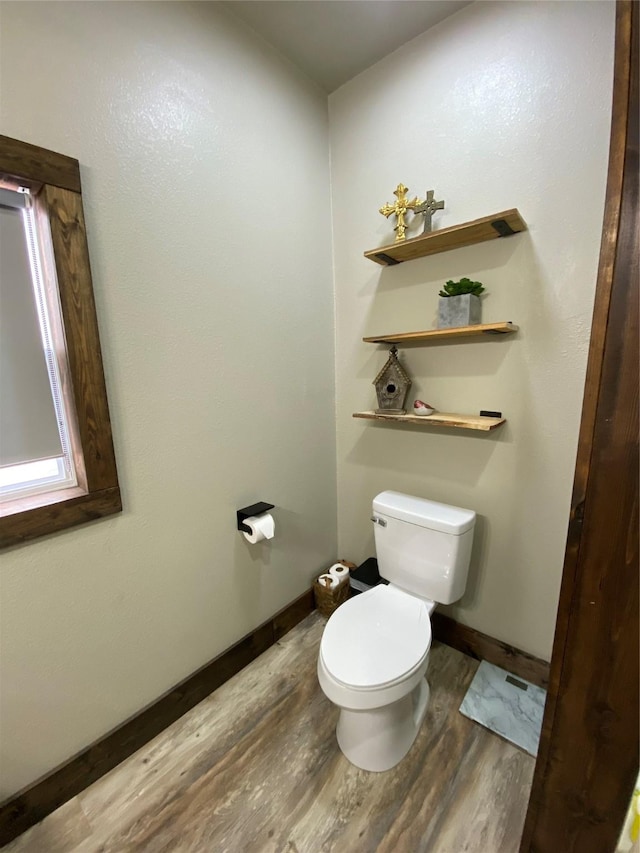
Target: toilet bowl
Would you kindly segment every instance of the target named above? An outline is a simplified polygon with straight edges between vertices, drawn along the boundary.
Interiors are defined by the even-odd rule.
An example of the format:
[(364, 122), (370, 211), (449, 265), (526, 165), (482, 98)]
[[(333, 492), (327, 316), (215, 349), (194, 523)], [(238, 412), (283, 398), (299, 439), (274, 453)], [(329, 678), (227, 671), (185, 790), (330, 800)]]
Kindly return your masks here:
[(450, 604), (461, 597), (465, 590), (476, 514), (472, 511), (390, 491), (377, 495), (373, 502), (376, 550), (381, 578), (389, 581), (346, 601), (330, 617), (321, 640), (317, 670), (320, 685), (325, 695), (340, 708), (336, 732), (339, 746), (349, 761), (364, 770), (385, 771), (397, 765), (411, 748), (426, 714), (430, 690), (426, 678), (431, 640), (430, 616), (437, 603)]
[(406, 755), (414, 741), (427, 710), (429, 688), (425, 676), (431, 642), (430, 614), (435, 604), (413, 596), (391, 585), (380, 585), (342, 604), (330, 618), (323, 634), (318, 661), (318, 679), (325, 695), (341, 709), (337, 727), (338, 744), (350, 762), (364, 770), (383, 771), (392, 768)]

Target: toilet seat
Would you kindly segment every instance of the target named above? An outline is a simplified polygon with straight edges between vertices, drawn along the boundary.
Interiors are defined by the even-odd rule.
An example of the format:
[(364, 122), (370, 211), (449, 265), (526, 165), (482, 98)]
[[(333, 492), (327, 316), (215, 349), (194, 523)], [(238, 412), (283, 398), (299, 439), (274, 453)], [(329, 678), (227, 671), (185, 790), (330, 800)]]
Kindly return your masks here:
[(425, 602), (391, 585), (380, 585), (349, 600), (339, 607), (328, 621), (321, 640), (320, 655), (328, 675), (338, 683), (352, 690), (365, 692), (390, 687), (409, 678), (423, 666), (431, 645), (431, 629), (428, 606)]

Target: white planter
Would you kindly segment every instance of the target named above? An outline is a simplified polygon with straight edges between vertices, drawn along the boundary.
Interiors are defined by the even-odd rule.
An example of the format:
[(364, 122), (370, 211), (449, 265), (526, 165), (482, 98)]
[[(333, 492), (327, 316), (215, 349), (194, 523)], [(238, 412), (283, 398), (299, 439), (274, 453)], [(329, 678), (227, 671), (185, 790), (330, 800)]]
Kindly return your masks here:
[(479, 297), (472, 294), (463, 294), (463, 295), (448, 297), (440, 297), (438, 309), (438, 328), (448, 328), (480, 324), (481, 320), (481, 301)]

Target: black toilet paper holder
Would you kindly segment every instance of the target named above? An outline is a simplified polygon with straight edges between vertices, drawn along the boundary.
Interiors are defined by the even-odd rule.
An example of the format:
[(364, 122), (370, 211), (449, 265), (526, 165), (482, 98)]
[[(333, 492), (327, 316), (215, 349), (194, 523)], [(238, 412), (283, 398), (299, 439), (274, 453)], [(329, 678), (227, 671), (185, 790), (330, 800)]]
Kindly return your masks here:
[(247, 518), (259, 515), (269, 511), (274, 508), (273, 504), (263, 502), (259, 502), (250, 506), (237, 510), (237, 529), (242, 532), (251, 533), (251, 529), (243, 523)]

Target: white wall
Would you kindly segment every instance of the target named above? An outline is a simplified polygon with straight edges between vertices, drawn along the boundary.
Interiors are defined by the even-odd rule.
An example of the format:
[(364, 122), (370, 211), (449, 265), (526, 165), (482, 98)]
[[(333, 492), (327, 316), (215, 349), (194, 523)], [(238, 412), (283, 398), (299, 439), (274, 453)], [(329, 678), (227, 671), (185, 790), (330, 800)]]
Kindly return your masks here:
[[(389, 56), (330, 96), (335, 283), (337, 304), (337, 392), (339, 551), (357, 561), (374, 553), (370, 508), (375, 493), (390, 488), (473, 509), (479, 515), (467, 593), (449, 612), (464, 623), (548, 660), (550, 655), (567, 526), (603, 212), (611, 104), (615, 7), (613, 3), (474, 3)], [(517, 338), (406, 348), (401, 355), (413, 378), (410, 401), (420, 396), (441, 410), (477, 414), (480, 409), (502, 410), (509, 423), (491, 435), (381, 425), (350, 418), (353, 411), (376, 408), (372, 380), (386, 359), (386, 348), (362, 343), (361, 336), (434, 327), (439, 287), (448, 279), (464, 276), (484, 282), (488, 292), (483, 308), (484, 321), (512, 320), (522, 328)], [(439, 229), (516, 206), (531, 229), (525, 234), (384, 269), (363, 258), (362, 251), (394, 241), (393, 224), (377, 212), (401, 180), (420, 196), (432, 188), (447, 207), (433, 219)]]
[[(217, 8), (202, 3), (3, 3), (1, 9), (1, 133), (77, 157), (80, 162), (91, 259), (124, 510), (124, 514), (3, 553), (0, 576), (1, 638), (1, 798), (17, 791), (113, 728), (308, 589), (312, 575), (336, 557), (336, 512), (332, 294), (326, 97), (267, 46)], [(235, 509), (260, 499), (276, 503), (277, 536), (270, 545), (249, 547), (235, 529)]]

